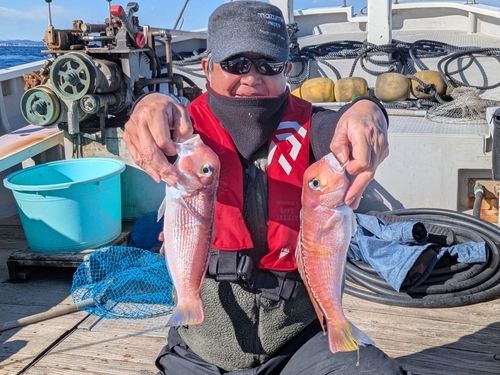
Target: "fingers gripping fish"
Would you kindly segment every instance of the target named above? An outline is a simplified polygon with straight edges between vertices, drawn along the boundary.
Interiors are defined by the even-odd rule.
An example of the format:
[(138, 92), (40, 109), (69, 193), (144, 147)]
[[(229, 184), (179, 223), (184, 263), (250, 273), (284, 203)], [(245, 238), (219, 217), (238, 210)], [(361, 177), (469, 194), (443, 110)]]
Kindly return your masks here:
[(301, 219), (299, 238), (296, 254), (298, 269), (305, 284), (319, 320), (323, 325), (326, 321), (326, 329), (331, 352), (358, 350), (359, 345), (374, 344), (371, 339), (347, 320), (342, 310), (342, 295), (345, 278), (345, 268), (347, 252), (351, 237), (355, 229), (355, 220), (353, 211), (343, 201), (349, 183), (345, 173), (345, 165), (340, 165), (334, 155), (330, 153), (309, 167), (304, 174), (303, 183)]
[(218, 156), (201, 140), (200, 136), (196, 134), (183, 143), (176, 143), (178, 158), (174, 165), (180, 170), (180, 177), (176, 185), (172, 186), (167, 185), (165, 198), (158, 212), (158, 220), (164, 215), (164, 224), (163, 231), (165, 240), (163, 244), (163, 250), (170, 275), (172, 279), (176, 294), (176, 305), (166, 326), (176, 326), (198, 324), (204, 320), (203, 304), (199, 294), (208, 266), (212, 233), (213, 218), (219, 177), (220, 166)]

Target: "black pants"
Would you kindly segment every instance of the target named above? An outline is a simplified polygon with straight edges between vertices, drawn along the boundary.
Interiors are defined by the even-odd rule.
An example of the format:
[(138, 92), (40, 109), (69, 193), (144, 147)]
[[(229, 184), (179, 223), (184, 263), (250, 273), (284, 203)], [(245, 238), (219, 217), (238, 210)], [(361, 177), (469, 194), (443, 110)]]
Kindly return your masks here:
[(329, 348), (327, 338), (316, 321), (291, 340), (272, 358), (260, 366), (250, 369), (227, 372), (205, 361), (189, 349), (182, 340), (176, 329), (171, 328), (168, 337), (168, 343), (162, 350), (156, 361), (156, 365), (160, 371), (157, 375), (222, 375), (310, 375), (343, 374), (384, 375), (401, 375), (408, 374), (398, 364), (375, 346), (360, 347), (359, 356), (357, 351), (343, 352), (332, 354)]

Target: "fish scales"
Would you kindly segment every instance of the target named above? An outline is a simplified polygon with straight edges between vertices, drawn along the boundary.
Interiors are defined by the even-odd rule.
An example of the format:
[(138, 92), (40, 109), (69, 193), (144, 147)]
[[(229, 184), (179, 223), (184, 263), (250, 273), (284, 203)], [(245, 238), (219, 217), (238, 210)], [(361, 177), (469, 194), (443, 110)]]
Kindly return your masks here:
[(326, 323), (326, 330), (331, 352), (358, 350), (358, 345), (374, 344), (372, 340), (348, 321), (343, 313), (342, 304), (342, 295), (345, 278), (345, 267), (348, 246), (355, 227), (354, 213), (343, 201), (348, 184), (344, 169), (335, 158), (333, 154), (329, 154), (310, 166), (304, 174), (300, 231), (296, 255), (298, 268), (309, 294), (317, 315), (322, 324)]
[(219, 160), (216, 154), (207, 146), (203, 143), (199, 135), (195, 135), (183, 143), (176, 143), (178, 159), (174, 165), (179, 169), (180, 176), (176, 186), (166, 186), (166, 197), (159, 210), (159, 217), (164, 216), (164, 225), (163, 232), (165, 240), (163, 246), (167, 267), (172, 279), (176, 296), (176, 305), (167, 325), (174, 326), (200, 324), (204, 319), (203, 303), (200, 296), (200, 291), (208, 266), (212, 235), (213, 220), (220, 167)]
[(206, 203), (194, 197), (184, 197), (184, 202), (190, 207), (189, 211), (183, 204), (174, 203), (175, 208), (171, 207), (169, 210), (171, 219), (167, 221), (172, 222), (170, 229), (172, 242), (164, 245), (167, 252), (173, 253), (178, 265), (183, 265), (184, 269), (174, 270), (170, 272), (175, 274), (176, 283), (173, 283), (178, 285), (182, 282), (191, 281), (185, 286), (191, 290), (192, 285), (197, 286), (201, 285), (208, 263), (208, 257), (205, 257), (205, 262), (201, 262), (193, 263), (193, 258), (191, 249), (198, 244), (200, 245), (202, 252), (204, 247), (209, 246), (209, 243), (203, 243), (196, 239), (203, 238), (211, 238), (210, 227), (208, 222), (201, 223), (198, 216), (198, 218), (191, 214), (191, 212), (202, 212), (203, 208), (206, 207)]

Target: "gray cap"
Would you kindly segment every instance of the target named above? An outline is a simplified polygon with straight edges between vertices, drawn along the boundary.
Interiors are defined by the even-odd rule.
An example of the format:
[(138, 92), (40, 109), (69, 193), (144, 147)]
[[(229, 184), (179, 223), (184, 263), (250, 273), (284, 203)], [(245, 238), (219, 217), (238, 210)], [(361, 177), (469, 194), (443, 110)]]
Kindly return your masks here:
[(212, 60), (217, 63), (239, 54), (250, 53), (255, 53), (277, 61), (284, 61), (288, 60), (289, 50), (288, 33), (282, 12), (279, 8), (273, 5), (259, 1), (233, 1), (219, 6), (209, 18), (208, 27), (207, 52), (211, 53)]

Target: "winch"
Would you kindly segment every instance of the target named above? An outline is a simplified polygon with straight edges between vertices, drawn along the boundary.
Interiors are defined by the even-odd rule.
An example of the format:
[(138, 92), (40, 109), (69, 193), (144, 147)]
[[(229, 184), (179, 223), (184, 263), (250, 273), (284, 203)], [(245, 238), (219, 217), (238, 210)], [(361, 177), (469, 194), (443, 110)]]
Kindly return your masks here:
[[(161, 84), (167, 84), (169, 92), (192, 99), (202, 92), (198, 87), (186, 87), (182, 76), (174, 75), (172, 69), (170, 44), (171, 36), (168, 30), (152, 30), (147, 26), (141, 26), (138, 19), (135, 15), (139, 9), (138, 2), (129, 2), (125, 9), (119, 5), (111, 5), (111, 0), (106, 0), (108, 4), (108, 15), (102, 24), (92, 24), (79, 20), (74, 20), (71, 29), (55, 29), (51, 20), (51, 0), (45, 0), (48, 7), (48, 17), (49, 23), (43, 38), (47, 50), (42, 52), (51, 54), (53, 59), (47, 60), (40, 71), (24, 76), (26, 84), (21, 103), (22, 114), (29, 123), (37, 125), (49, 125), (57, 123), (66, 130), (73, 139), (73, 143), (80, 145), (82, 137), (105, 144), (105, 127), (115, 127), (124, 125), (127, 112), (137, 98), (147, 91), (158, 90)], [(156, 51), (155, 36), (163, 37), (166, 41), (157, 45), (165, 45), (165, 51)]]

